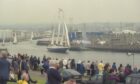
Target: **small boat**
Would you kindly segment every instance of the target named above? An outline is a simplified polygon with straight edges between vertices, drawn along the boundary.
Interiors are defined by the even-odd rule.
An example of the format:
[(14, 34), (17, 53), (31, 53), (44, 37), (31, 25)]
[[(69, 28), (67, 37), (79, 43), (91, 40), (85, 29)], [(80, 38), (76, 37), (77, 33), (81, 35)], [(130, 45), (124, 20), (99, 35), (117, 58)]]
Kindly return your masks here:
[(30, 40), (32, 41), (34, 37), (34, 32), (31, 32), (31, 36)]
[(17, 37), (16, 33), (14, 33), (13, 44), (17, 44), (18, 42), (17, 41)]
[(3, 36), (2, 45), (3, 46), (5, 46), (5, 36)]
[(51, 44), (51, 42), (50, 38), (45, 38), (41, 39), (37, 40), (37, 41), (36, 45), (43, 46), (47, 46)]

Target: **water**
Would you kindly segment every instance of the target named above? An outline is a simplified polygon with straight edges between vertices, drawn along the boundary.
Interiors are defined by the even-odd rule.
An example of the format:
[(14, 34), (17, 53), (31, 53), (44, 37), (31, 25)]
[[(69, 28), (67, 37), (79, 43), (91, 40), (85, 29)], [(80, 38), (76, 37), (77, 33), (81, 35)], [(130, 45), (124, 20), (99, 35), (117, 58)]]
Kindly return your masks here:
[[(123, 65), (129, 64), (133, 65), (133, 56), (127, 56), (127, 54), (125, 53), (113, 52), (97, 51), (84, 51), (79, 52), (73, 51), (75, 52), (69, 51), (67, 51), (69, 52), (65, 54), (59, 53), (54, 53), (48, 52), (46, 46), (37, 46), (34, 40), (33, 42), (30, 41), (25, 41), (27, 42), (23, 42), (16, 44), (18, 45), (15, 45), (11, 43), (7, 43), (4, 47), (8, 48), (8, 51), (13, 55), (19, 53), (25, 54), (27, 53), (29, 55), (37, 56), (41, 58), (45, 55), (48, 57), (56, 58), (60, 59), (64, 59), (73, 58), (77, 60), (82, 60), (86, 61), (91, 60), (89, 61), (94, 61), (98, 60), (99, 61), (103, 60), (104, 63), (108, 62), (111, 63), (115, 62), (119, 65), (120, 64), (125, 64)], [(135, 65), (136, 66), (140, 68), (140, 53), (135, 53), (134, 59)]]

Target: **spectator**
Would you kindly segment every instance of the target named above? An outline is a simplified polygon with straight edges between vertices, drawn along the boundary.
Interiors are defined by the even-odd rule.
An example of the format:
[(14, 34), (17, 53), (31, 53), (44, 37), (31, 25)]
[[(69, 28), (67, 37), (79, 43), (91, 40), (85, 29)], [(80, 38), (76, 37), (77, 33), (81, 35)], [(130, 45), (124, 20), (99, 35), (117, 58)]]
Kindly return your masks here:
[(47, 84), (61, 84), (61, 78), (60, 74), (58, 70), (58, 63), (57, 65), (56, 61), (52, 60), (50, 60), (50, 67), (48, 71), (47, 70), (47, 75), (48, 79)]
[(0, 54), (0, 84), (7, 84), (7, 82), (9, 79), (10, 68), (10, 64), (7, 60), (7, 52), (3, 51), (1, 51)]
[(76, 63), (75, 65), (75, 59), (72, 59), (70, 65), (71, 65), (71, 69), (76, 69), (76, 65), (75, 67)]
[(115, 61), (112, 65), (112, 69), (114, 69), (117, 73), (117, 69)]
[(77, 71), (83, 75), (84, 75), (85, 72), (85, 68), (83, 62), (81, 62), (80, 59), (77, 65)]
[(94, 76), (95, 74), (95, 65), (93, 61), (90, 66), (91, 74), (91, 76)]
[(110, 72), (109, 80), (108, 84), (117, 84), (120, 80), (116, 73), (117, 72), (113, 69), (111, 69)]
[(90, 75), (91, 71), (90, 69), (92, 68), (90, 67), (91, 65), (89, 60), (86, 65), (87, 75)]
[(21, 80), (20, 80), (16, 83), (21, 84), (28, 84), (29, 77), (27, 73), (24, 71), (21, 76)]
[(98, 65), (99, 75), (102, 76), (103, 75), (104, 65), (102, 60)]

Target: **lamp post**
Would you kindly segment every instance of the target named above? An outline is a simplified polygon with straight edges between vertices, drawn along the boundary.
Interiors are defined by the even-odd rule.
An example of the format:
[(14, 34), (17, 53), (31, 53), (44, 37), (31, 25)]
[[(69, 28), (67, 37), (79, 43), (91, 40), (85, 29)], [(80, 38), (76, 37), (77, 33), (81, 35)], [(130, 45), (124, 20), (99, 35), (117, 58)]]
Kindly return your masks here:
[(134, 69), (135, 61), (135, 56), (133, 47), (133, 43), (131, 43), (132, 50), (131, 51), (133, 52), (128, 52), (127, 55), (129, 56), (133, 56), (133, 64), (132, 65)]

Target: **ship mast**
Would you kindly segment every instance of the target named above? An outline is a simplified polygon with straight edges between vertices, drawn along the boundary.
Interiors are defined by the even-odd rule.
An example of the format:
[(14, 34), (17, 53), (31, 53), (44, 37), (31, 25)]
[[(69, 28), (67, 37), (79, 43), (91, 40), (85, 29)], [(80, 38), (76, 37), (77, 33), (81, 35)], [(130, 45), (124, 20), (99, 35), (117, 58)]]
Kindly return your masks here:
[(53, 29), (51, 42), (51, 45), (54, 45), (54, 37), (55, 29)]
[(64, 21), (65, 30), (66, 38), (67, 46), (70, 47), (70, 45), (68, 33), (68, 29), (66, 23)]

